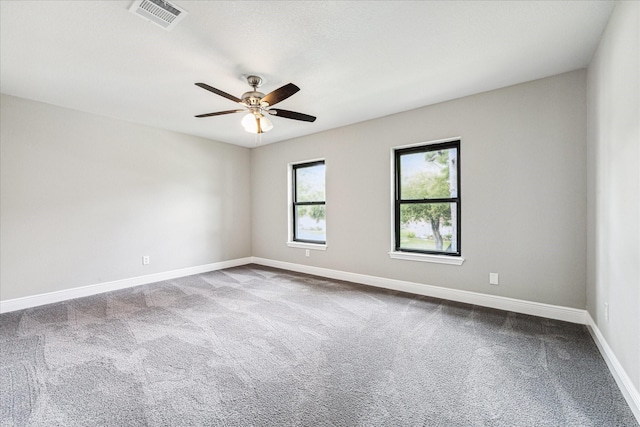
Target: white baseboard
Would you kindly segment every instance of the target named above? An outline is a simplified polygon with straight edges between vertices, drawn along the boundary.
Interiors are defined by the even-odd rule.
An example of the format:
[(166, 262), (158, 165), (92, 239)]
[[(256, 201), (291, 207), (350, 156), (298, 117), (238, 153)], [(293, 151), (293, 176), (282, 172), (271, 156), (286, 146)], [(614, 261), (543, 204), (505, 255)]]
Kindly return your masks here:
[(452, 289), (417, 283), (328, 269), (267, 259), (256, 257), (252, 257), (253, 263), (271, 267), (284, 269), (309, 274), (340, 280), (364, 284), (372, 286), (460, 302), (553, 319), (586, 325), (586, 310), (577, 309), (504, 297), (483, 294), (474, 292)]
[(633, 383), (620, 363), (596, 324), (591, 315), (587, 312), (586, 316), (588, 329), (591, 334), (616, 382), (637, 420), (640, 425), (640, 392), (635, 388)]
[(252, 261), (251, 257), (237, 259), (208, 264), (130, 278), (90, 285), (58, 291), (2, 301), (0, 301), (0, 313), (4, 313), (43, 305), (102, 293), (167, 280), (248, 264)]
[(583, 310), (478, 293), (373, 276), (254, 257), (237, 259), (119, 280), (19, 298), (0, 301), (0, 313), (4, 313), (106, 292), (212, 271), (254, 263), (261, 265), (373, 286), (427, 296), (472, 304), (525, 314), (582, 324), (587, 324), (587, 311)]

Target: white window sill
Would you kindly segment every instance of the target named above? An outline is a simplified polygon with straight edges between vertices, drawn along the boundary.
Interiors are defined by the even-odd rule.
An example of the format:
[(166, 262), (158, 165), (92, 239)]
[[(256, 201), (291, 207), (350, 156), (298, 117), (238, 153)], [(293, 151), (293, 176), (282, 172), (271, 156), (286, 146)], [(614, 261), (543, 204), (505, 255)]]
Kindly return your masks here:
[(286, 243), (288, 247), (307, 249), (314, 250), (318, 250), (325, 251), (328, 245), (324, 244), (312, 243), (300, 242), (296, 242), (290, 241)]
[(393, 259), (397, 259), (414, 261), (435, 263), (453, 265), (462, 265), (465, 259), (461, 257), (457, 257), (441, 255), (435, 255), (405, 252), (391, 251), (388, 255)]

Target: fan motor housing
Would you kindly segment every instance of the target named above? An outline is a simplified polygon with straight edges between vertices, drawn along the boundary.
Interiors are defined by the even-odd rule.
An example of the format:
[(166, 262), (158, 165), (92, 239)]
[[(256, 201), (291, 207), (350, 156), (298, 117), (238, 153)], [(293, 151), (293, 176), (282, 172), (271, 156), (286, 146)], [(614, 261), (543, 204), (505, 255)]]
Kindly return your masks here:
[(251, 106), (260, 106), (262, 98), (265, 96), (263, 93), (256, 91), (250, 91), (244, 93), (241, 98), (245, 103)]

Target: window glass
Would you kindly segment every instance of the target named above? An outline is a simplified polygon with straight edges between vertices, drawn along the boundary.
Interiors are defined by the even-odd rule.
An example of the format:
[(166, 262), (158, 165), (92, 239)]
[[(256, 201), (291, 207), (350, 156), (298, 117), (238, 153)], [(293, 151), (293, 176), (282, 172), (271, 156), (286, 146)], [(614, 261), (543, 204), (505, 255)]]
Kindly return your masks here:
[(455, 234), (455, 226), (452, 220), (453, 215), (456, 211), (455, 203), (441, 203), (425, 204), (419, 203), (417, 204), (406, 204), (401, 206), (400, 215), (400, 250), (405, 249), (423, 251), (434, 251), (457, 252)]
[(296, 206), (296, 227), (295, 234), (297, 240), (312, 241), (318, 241), (322, 242), (326, 241), (326, 230), (325, 209), (325, 205), (314, 205), (310, 206)]
[(457, 196), (456, 165), (457, 150), (452, 148), (435, 151), (420, 152), (402, 155), (400, 161), (402, 199), (448, 198)]
[(325, 165), (324, 161), (315, 161), (307, 163), (292, 165), (292, 184), (293, 212), (292, 241), (326, 244)]
[(323, 163), (312, 166), (296, 168), (296, 201), (299, 202), (325, 201), (325, 165)]
[(459, 157), (460, 145), (458, 141), (395, 150), (395, 178), (396, 182), (395, 199), (395, 251), (419, 252), (433, 254), (460, 255), (460, 218), (459, 175)]

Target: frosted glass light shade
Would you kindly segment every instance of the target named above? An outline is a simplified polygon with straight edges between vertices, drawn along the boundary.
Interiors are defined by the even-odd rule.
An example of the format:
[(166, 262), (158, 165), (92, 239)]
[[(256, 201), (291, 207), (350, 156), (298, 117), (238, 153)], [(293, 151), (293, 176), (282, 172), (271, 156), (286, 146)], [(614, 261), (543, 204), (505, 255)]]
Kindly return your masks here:
[(252, 133), (257, 133), (257, 123), (254, 115), (250, 113), (246, 115), (242, 119), (241, 123), (245, 130), (246, 131)]
[[(245, 115), (241, 122), (242, 125), (247, 132), (254, 133), (258, 133), (258, 127), (256, 117), (253, 113), (248, 113), (250, 114)], [(274, 127), (271, 122), (267, 117), (261, 115), (257, 117), (260, 122), (260, 128), (263, 133), (270, 130)]]
[(271, 130), (273, 127), (273, 126), (270, 120), (265, 116), (261, 116), (260, 119), (260, 125), (261, 129), (263, 132), (267, 132)]

